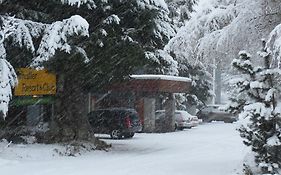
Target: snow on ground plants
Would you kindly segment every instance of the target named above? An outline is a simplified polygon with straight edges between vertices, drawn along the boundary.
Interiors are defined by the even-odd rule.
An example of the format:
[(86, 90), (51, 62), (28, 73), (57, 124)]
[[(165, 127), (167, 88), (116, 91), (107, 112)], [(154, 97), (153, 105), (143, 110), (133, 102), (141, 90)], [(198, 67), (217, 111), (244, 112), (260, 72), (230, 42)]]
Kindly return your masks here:
[(59, 156), (53, 149), (63, 149), (57, 145), (17, 145), (11, 144), (8, 148), (4, 148), (4, 142), (0, 142), (0, 174), (19, 175), (89, 175), (97, 174), (108, 175), (125, 175), (129, 174), (138, 175), (212, 175), (232, 175), (237, 174), (241, 171), (244, 158), (248, 150), (242, 143), (241, 139), (236, 129), (238, 124), (226, 124), (218, 122), (216, 123), (205, 124), (191, 129), (172, 133), (160, 134), (146, 134), (142, 133), (136, 134), (133, 139), (119, 140), (110, 140), (107, 136), (103, 139), (114, 146), (107, 152), (103, 151), (96, 151), (84, 153), (80, 156), (74, 157)]

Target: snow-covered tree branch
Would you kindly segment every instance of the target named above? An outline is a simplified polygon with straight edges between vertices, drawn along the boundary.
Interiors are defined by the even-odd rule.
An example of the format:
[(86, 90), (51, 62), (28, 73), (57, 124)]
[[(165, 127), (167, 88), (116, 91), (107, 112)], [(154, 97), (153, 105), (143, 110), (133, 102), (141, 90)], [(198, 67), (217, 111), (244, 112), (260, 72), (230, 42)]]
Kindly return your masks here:
[(267, 49), (272, 52), (274, 60), (271, 61), (274, 61), (270, 64), (276, 64), (274, 65), (280, 68), (281, 58), (281, 24), (279, 24), (279, 25), (275, 27), (275, 29), (271, 32), (268, 40), (266, 44)]
[(202, 62), (206, 65), (213, 64), (215, 59), (217, 63), (222, 61), (224, 65), (228, 65), (231, 61), (238, 53), (241, 50), (247, 49), (251, 54), (255, 54), (255, 52), (260, 46), (259, 42), (260, 38), (267, 38), (268, 35), (281, 20), (277, 18), (277, 13), (272, 13), (280, 9), (280, 3), (271, 0), (266, 2), (259, 0), (255, 1), (247, 0), (211, 0), (209, 1), (201, 0), (195, 8), (195, 12), (191, 13), (191, 20), (187, 22), (185, 26), (181, 28), (177, 34), (169, 43), (165, 48), (168, 52), (172, 52), (180, 62), (183, 61), (188, 61), (192, 64)]
[[(58, 21), (51, 24), (47, 24), (39, 23), (27, 20), (24, 20), (8, 16), (0, 16), (2, 22), (0, 33), (0, 58), (1, 56), (0, 64), (1, 68), (0, 91), (0, 110), (3, 114), (4, 118), (8, 110), (8, 106), (9, 102), (12, 97), (12, 88), (14, 88), (17, 83), (17, 77), (13, 67), (6, 59), (5, 40), (11, 39), (14, 45), (27, 48), (35, 57), (33, 62), (33, 66), (40, 66), (40, 62), (46, 61), (50, 58), (55, 54), (56, 50), (62, 50), (60, 51), (70, 52), (71, 47), (68, 43), (68, 38), (72, 36), (77, 35), (88, 36), (88, 31), (89, 25), (86, 20), (79, 16), (76, 15), (62, 21)], [(42, 36), (42, 39), (37, 50), (33, 39), (37, 39)]]
[(68, 38), (71, 36), (78, 35), (85, 36), (89, 36), (88, 29), (89, 29), (89, 25), (87, 21), (80, 16), (76, 15), (62, 21), (58, 21), (46, 26), (40, 45), (36, 53), (37, 57), (34, 59), (33, 64), (35, 66), (45, 61), (54, 56), (56, 51), (59, 50), (64, 51), (68, 53), (70, 53), (71, 49), (71, 47), (68, 43)]
[(91, 9), (96, 7), (95, 0), (60, 0), (61, 2), (61, 3), (70, 5), (79, 7), (84, 4), (87, 5), (88, 8)]

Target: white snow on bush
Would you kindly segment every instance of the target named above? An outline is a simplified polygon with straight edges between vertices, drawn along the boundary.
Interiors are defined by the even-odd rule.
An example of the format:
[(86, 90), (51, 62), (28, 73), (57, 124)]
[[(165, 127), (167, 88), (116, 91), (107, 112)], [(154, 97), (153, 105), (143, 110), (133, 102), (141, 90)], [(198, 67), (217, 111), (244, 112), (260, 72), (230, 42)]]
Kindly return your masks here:
[(150, 52), (150, 51), (145, 52), (145, 57), (149, 60), (151, 60), (157, 63), (157, 64), (166, 65), (162, 68), (161, 68), (160, 72), (164, 74), (173, 75), (177, 75), (179, 74), (178, 69), (178, 65), (177, 61), (174, 60), (166, 51), (158, 49), (154, 52)]
[(154, 9), (156, 7), (163, 9), (167, 11), (169, 11), (168, 8), (167, 4), (166, 4), (165, 0), (137, 0), (137, 3), (139, 7), (143, 8)]
[(104, 22), (106, 24), (115, 24), (119, 25), (120, 23), (120, 18), (116, 15), (114, 14), (110, 16), (105, 19)]
[(15, 29), (16, 31), (12, 33), (13, 37), (12, 38), (15, 43), (16, 43), (21, 47), (25, 47), (33, 53), (34, 51), (35, 53), (35, 48), (32, 39), (40, 37), (46, 26), (45, 24), (33, 22), (28, 20), (23, 20), (11, 18), (12, 19), (14, 19), (15, 27)]
[(14, 88), (17, 84), (18, 80), (14, 69), (9, 62), (5, 59), (0, 59), (0, 111), (2, 112), (3, 116), (1, 114), (0, 116), (5, 118), (8, 111), (8, 106), (10, 101), (12, 97), (12, 88)]
[(100, 31), (103, 36), (107, 36), (108, 34), (105, 29), (100, 29)]
[[(76, 15), (62, 21), (58, 21), (51, 24), (44, 24), (31, 21), (18, 19), (13, 17), (5, 16), (0, 16), (1, 20), (3, 23), (0, 29), (0, 110), (3, 114), (4, 119), (8, 110), (9, 101), (12, 97), (12, 88), (14, 88), (17, 83), (17, 77), (13, 67), (6, 59), (6, 51), (4, 45), (5, 39), (10, 39), (13, 41), (12, 45), (17, 45), (21, 47), (25, 47), (37, 57), (33, 61), (32, 65), (36, 67), (40, 65), (41, 62), (46, 61), (51, 57), (54, 56), (56, 50), (61, 50), (66, 52), (70, 52), (71, 47), (68, 43), (68, 38), (75, 35), (89, 36), (88, 31), (89, 25), (87, 21), (80, 16)], [(37, 39), (41, 37), (42, 35), (42, 39), (39, 46), (37, 51), (32, 39)], [(85, 54), (81, 48), (76, 48), (77, 51)], [(85, 57), (85, 61), (88, 61), (87, 57)]]
[(71, 47), (68, 43), (68, 37), (75, 35), (89, 36), (89, 32), (88, 34), (89, 25), (88, 23), (85, 19), (78, 15), (76, 15), (62, 21), (59, 21), (55, 22), (47, 27), (44, 35), (43, 36), (41, 43), (37, 51), (38, 56), (35, 58), (32, 65), (37, 66), (41, 63), (48, 60), (50, 58), (55, 55), (56, 50), (59, 50), (64, 51), (68, 53), (71, 51)]
[(271, 101), (274, 95), (277, 91), (276, 89), (272, 88), (269, 90), (268, 91), (266, 95), (265, 100), (265, 101), (269, 101), (267, 102)]
[(281, 143), (279, 139), (275, 134), (274, 136), (273, 136), (267, 140), (267, 145), (272, 146), (276, 146), (281, 145)]
[(174, 28), (172, 26), (170, 22), (170, 18), (168, 17), (166, 13), (160, 13), (158, 17), (155, 19), (156, 29), (155, 31), (154, 29), (154, 32), (157, 37), (162, 39), (163, 41), (163, 36), (167, 37), (169, 39), (175, 36), (176, 33)]
[(265, 87), (266, 86), (263, 82), (257, 81), (253, 81), (251, 82), (250, 83), (250, 88), (255, 89), (261, 89)]
[(83, 4), (88, 4), (88, 8), (93, 8), (91, 7), (95, 8), (96, 6), (95, 1), (93, 0), (62, 0), (60, 1), (64, 4), (72, 5), (73, 6), (77, 6), (78, 8)]
[(280, 67), (281, 55), (281, 24), (279, 24), (279, 25), (275, 27), (275, 28), (270, 34), (269, 38), (267, 42), (267, 48), (271, 50), (273, 54), (273, 58), (277, 59), (279, 67)]

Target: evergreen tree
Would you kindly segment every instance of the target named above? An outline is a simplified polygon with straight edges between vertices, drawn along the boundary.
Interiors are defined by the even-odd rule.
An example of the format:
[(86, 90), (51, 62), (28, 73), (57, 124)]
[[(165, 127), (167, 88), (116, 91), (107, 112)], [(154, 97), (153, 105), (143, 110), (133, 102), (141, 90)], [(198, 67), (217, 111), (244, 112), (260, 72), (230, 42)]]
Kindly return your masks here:
[(194, 10), (194, 5), (198, 3), (196, 2), (199, 0), (167, 0), (168, 8), (169, 6), (170, 13), (169, 15), (172, 19), (173, 24), (178, 28), (184, 26), (185, 22), (191, 18), (191, 14)]
[(211, 88), (211, 77), (209, 77), (207, 72), (204, 68), (199, 66), (200, 65), (194, 66), (193, 66), (186, 64), (188, 65), (183, 66), (182, 64), (180, 71), (179, 69), (179, 76), (186, 77), (190, 78), (192, 80), (190, 92), (187, 94), (183, 94), (176, 96), (178, 100), (178, 104), (177, 104), (179, 108), (185, 108), (186, 105), (188, 107), (195, 106), (198, 108), (204, 106), (206, 101), (211, 97), (210, 86)]
[[(95, 87), (95, 90), (101, 89), (103, 86), (115, 81), (121, 81), (130, 74), (139, 73), (160, 73), (162, 69), (162, 65), (166, 63), (164, 58), (158, 50), (163, 48), (168, 41), (175, 33), (168, 16), (168, 10), (163, 6), (158, 6), (152, 3), (149, 7), (148, 4), (141, 6), (139, 5), (139, 1), (114, 1), (106, 3), (111, 7), (102, 13), (97, 12), (95, 16), (101, 19), (107, 19), (113, 15), (118, 19), (118, 23), (111, 22), (109, 23), (102, 20), (98, 21), (95, 19), (96, 23), (91, 23), (95, 30), (90, 35), (91, 42), (86, 43), (87, 47), (86, 49), (89, 56), (93, 58), (90, 62), (89, 71), (96, 76), (95, 77), (92, 82), (91, 87)], [(98, 6), (97, 6), (96, 10), (103, 8)], [(89, 22), (93, 15), (90, 19), (86, 18)], [(168, 67), (169, 65), (163, 67)]]
[[(56, 21), (51, 24), (38, 23), (27, 20), (6, 16), (0, 16), (1, 25), (0, 27), (1, 39), (0, 43), (1, 66), (1, 84), (1, 91), (0, 110), (5, 118), (8, 107), (9, 101), (12, 96), (12, 89), (17, 83), (17, 77), (14, 70), (13, 66), (7, 61), (7, 55), (6, 48), (9, 46), (13, 46), (24, 47), (33, 54), (33, 58), (28, 60), (31, 60), (31, 64), (37, 67), (41, 62), (49, 60), (49, 58), (54, 56), (56, 50), (61, 50), (66, 52), (70, 52), (71, 48), (70, 44), (68, 42), (69, 37), (75, 35), (82, 35), (87, 36), (89, 26), (87, 22), (81, 16), (75, 15), (61, 21)], [(37, 39), (37, 43), (34, 41)]]
[[(85, 107), (85, 94), (91, 90), (102, 90), (110, 83), (123, 80), (127, 75), (137, 72), (145, 73), (147, 72), (160, 71), (161, 60), (159, 61), (157, 55), (157, 49), (163, 48), (165, 44), (175, 33), (168, 16), (169, 11), (164, 0), (152, 1), (135, 0), (131, 1), (76, 0), (68, 1), (52, 0), (48, 1), (38, 0), (28, 0), (30, 1), (17, 0), (5, 1), (0, 1), (0, 14), (7, 14), (15, 16), (18, 21), (24, 21), (22, 29), (28, 29), (21, 33), (31, 37), (13, 42), (13, 40), (5, 40), (4, 46), (7, 52), (7, 59), (13, 63), (16, 67), (26, 66), (31, 64), (35, 66), (42, 66), (57, 74), (57, 80), (58, 92), (56, 95), (55, 115), (52, 119), (51, 129), (44, 140), (51, 142), (78, 140), (92, 140), (93, 137), (85, 115), (86, 111), (81, 109)], [(71, 33), (64, 37), (64, 29), (59, 28), (57, 24), (62, 24), (57, 22), (76, 14), (78, 14), (87, 20), (89, 25), (89, 30), (72, 30), (77, 34), (87, 35), (90, 37), (77, 37), (69, 38)], [(48, 36), (55, 36), (48, 33), (44, 37), (43, 32), (45, 28), (49, 29), (54, 33), (61, 34), (62, 42), (57, 45), (53, 45), (46, 47), (41, 47), (40, 43), (48, 43)], [(54, 53), (58, 50), (68, 51), (67, 53), (61, 52)], [(17, 32), (13, 32), (17, 36), (22, 36)], [(21, 48), (24, 45), (28, 45), (26, 49)], [(54, 29), (58, 29), (63, 32), (54, 31)], [(24, 58), (21, 62), (18, 58)], [(77, 24), (76, 28), (82, 27)], [(43, 56), (48, 53), (47, 57)], [(86, 31), (90, 33), (82, 33)], [(157, 60), (150, 59), (157, 58)]]
[(229, 110), (235, 113), (239, 113), (239, 117), (243, 122), (243, 124), (239, 130), (242, 138), (244, 138), (244, 143), (248, 146), (250, 146), (255, 155), (255, 159), (257, 166), (261, 168), (261, 174), (280, 174), (281, 158), (281, 142), (280, 128), (281, 124), (280, 105), (280, 86), (281, 72), (279, 68), (272, 67), (272, 61), (271, 52), (268, 51), (265, 46), (265, 41), (263, 50), (258, 54), (263, 58), (264, 64), (261, 68), (253, 65), (251, 59), (251, 55), (245, 52), (240, 52), (239, 58), (233, 60), (232, 65), (235, 68), (242, 74), (240, 78), (233, 81), (233, 85), (235, 90), (231, 99), (232, 101), (229, 107)]

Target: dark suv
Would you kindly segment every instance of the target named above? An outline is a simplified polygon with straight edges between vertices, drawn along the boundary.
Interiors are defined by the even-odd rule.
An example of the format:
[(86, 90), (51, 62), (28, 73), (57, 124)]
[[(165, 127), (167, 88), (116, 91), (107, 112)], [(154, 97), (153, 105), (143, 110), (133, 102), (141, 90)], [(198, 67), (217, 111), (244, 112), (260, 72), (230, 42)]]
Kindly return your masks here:
[(139, 119), (138, 113), (133, 109), (114, 108), (111, 108), (107, 109), (101, 109), (93, 111), (88, 114), (89, 123), (90, 123), (95, 133), (106, 134), (110, 134), (111, 138), (116, 139), (121, 139), (122, 137), (127, 138), (131, 138), (134, 136), (135, 132), (137, 132), (141, 131), (141, 125)]

